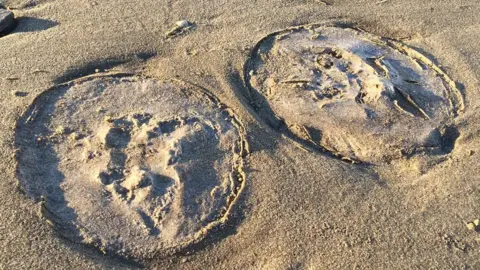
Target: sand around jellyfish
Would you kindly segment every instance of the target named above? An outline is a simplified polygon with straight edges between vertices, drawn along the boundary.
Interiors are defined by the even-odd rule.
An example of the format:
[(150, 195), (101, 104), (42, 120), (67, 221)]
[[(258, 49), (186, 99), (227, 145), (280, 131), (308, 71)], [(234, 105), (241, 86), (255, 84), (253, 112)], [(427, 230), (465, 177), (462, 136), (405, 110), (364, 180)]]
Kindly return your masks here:
[(130, 258), (148, 258), (162, 252), (172, 252), (200, 239), (214, 226), (224, 222), (244, 183), (242, 167), (245, 151), (244, 131), (234, 114), (211, 95), (195, 87), (179, 81), (162, 81), (134, 76), (119, 77), (111, 76), (97, 76), (58, 86), (37, 98), (17, 127), (18, 167), (18, 177), (22, 187), (31, 198), (43, 201), (42, 214), (64, 235), (76, 241), (92, 245), (104, 251)]
[(397, 159), (403, 156), (424, 153), (435, 155), (445, 154), (452, 150), (452, 140), (456, 139), (456, 130), (450, 123), (463, 109), (462, 96), (452, 80), (439, 68), (427, 58), (397, 41), (381, 38), (357, 29), (324, 25), (313, 25), (289, 29), (270, 35), (258, 43), (245, 67), (245, 79), (253, 94), (251, 98), (260, 115), (273, 125), (285, 124), (286, 128), (293, 136), (344, 159), (372, 163), (382, 163)]

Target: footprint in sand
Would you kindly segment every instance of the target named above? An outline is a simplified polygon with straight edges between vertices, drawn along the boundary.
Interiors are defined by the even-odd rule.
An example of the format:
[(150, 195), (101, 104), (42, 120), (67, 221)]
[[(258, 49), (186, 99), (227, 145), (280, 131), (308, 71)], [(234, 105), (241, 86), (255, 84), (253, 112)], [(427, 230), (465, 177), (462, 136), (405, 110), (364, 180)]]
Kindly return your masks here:
[(96, 76), (61, 85), (39, 96), (18, 125), (16, 141), (18, 149), (18, 176), (21, 186), (32, 199), (42, 199), (42, 214), (64, 235), (71, 239), (92, 245), (105, 252), (135, 259), (144, 259), (178, 250), (202, 239), (210, 229), (224, 222), (244, 183), (243, 168), (243, 157), (246, 151), (243, 129), (233, 113), (209, 94), (188, 84), (177, 81), (164, 82), (135, 76)]
[(377, 164), (420, 153), (436, 155), (447, 154), (458, 134), (451, 121), (463, 111), (462, 96), (453, 81), (437, 66), (425, 56), (397, 41), (375, 36), (361, 30), (331, 25), (310, 25), (284, 30), (265, 37), (256, 46), (245, 66), (245, 79), (251, 91), (250, 96), (253, 105), (261, 116), (271, 125), (307, 145), (323, 150), (343, 159)]

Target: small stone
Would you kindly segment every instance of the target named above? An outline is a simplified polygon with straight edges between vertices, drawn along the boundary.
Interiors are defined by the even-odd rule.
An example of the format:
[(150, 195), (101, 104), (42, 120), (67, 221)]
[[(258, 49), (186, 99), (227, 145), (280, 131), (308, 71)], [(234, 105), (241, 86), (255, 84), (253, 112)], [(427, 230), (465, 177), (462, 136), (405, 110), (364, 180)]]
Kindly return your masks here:
[(473, 223), (475, 222), (468, 222), (466, 225), (469, 230), (475, 231), (477, 226)]
[(48, 139), (44, 137), (38, 137), (37, 139), (36, 137), (36, 142), (39, 144), (41, 144), (45, 143)]
[(7, 32), (11, 30), (14, 26), (15, 21), (14, 16), (14, 15), (11, 11), (4, 9), (0, 9), (0, 33)]
[(166, 34), (167, 37), (174, 37), (184, 33), (185, 32), (193, 27), (193, 23), (190, 22), (185, 20), (181, 20), (176, 22), (174, 27), (169, 31)]
[(18, 91), (14, 91), (13, 94), (14, 95), (17, 97), (24, 97), (28, 95), (28, 92)]
[(69, 136), (72, 141), (75, 141), (79, 139), (80, 137), (80, 135), (78, 133), (74, 132), (69, 135), (71, 136)]
[(185, 51), (185, 55), (192, 56), (194, 56), (198, 54), (196, 50), (192, 49), (188, 49)]
[(55, 130), (55, 132), (57, 135), (61, 135), (65, 134), (67, 130), (66, 128), (62, 126), (58, 126)]
[(473, 222), (475, 226), (479, 226), (480, 224), (480, 219), (475, 219)]
[(180, 20), (182, 21), (177, 21), (176, 24), (178, 27), (182, 27), (183, 28), (187, 27), (191, 25), (191, 23), (185, 20)]

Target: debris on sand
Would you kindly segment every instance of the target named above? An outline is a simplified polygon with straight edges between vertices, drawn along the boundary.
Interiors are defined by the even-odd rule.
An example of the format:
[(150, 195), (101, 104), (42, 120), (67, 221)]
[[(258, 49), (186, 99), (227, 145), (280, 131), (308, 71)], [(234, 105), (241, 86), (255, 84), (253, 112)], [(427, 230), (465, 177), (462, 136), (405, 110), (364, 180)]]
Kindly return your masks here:
[(174, 27), (169, 31), (166, 33), (166, 37), (168, 38), (172, 38), (173, 37), (178, 36), (186, 32), (194, 27), (194, 24), (186, 20), (182, 20), (176, 22)]
[(475, 219), (477, 220), (471, 221), (466, 223), (467, 228), (470, 230), (479, 232), (480, 230), (480, 219)]

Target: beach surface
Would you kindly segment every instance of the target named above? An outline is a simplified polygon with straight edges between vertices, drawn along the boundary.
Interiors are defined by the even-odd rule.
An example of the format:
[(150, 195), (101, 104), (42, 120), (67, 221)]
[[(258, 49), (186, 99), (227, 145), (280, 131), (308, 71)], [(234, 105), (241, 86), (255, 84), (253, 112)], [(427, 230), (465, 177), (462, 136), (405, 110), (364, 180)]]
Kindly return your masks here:
[[(0, 157), (0, 178), (4, 180), (0, 188), (0, 268), (7, 269), (205, 269), (480, 269), (480, 226), (474, 222), (480, 218), (480, 99), (475, 95), (480, 85), (480, 2), (476, 0), (435, 1), (397, 0), (331, 0), (179, 1), (9, 0), (1, 2), (14, 13), (18, 26), (0, 39)], [(423, 148), (438, 148), (438, 152), (428, 151), (403, 153), (400, 144), (384, 144), (367, 135), (368, 127), (321, 125), (315, 115), (291, 116), (308, 109), (297, 102), (285, 109), (281, 99), (268, 99), (260, 104), (272, 106), (272, 114), (286, 119), (286, 127), (277, 127), (259, 106), (256, 97), (263, 94), (260, 84), (253, 84), (254, 75), (282, 73), (281, 62), (269, 63), (268, 69), (250, 71), (249, 66), (262, 39), (275, 32), (311, 24), (348, 26), (377, 37), (398, 41), (419, 53), (427, 67), (458, 94), (450, 105), (442, 105), (430, 112), (415, 97), (400, 91), (405, 102), (405, 122), (418, 129), (431, 128), (439, 132)], [(51, 192), (62, 195), (62, 203), (74, 210), (82, 227), (98, 232), (98, 239), (83, 231), (73, 236), (58, 229), (60, 224), (75, 220), (57, 209), (58, 220), (44, 213), (52, 204), (35, 185), (26, 184), (34, 175), (37, 182), (50, 177), (50, 170), (25, 159), (41, 151), (23, 140), (49, 131), (28, 128), (29, 115), (41, 104), (52, 105), (51, 115), (39, 108), (41, 118), (56, 125), (57, 136), (74, 134), (58, 127), (76, 128), (85, 118), (88, 123), (109, 123), (128, 118), (129, 137), (142, 133), (133, 127), (132, 113), (154, 112), (148, 119), (178, 117), (187, 119), (174, 131), (161, 131), (173, 135), (157, 142), (194, 137), (201, 145), (203, 132), (217, 138), (206, 151), (205, 163), (217, 156), (223, 157), (222, 162), (215, 162), (216, 173), (224, 178), (206, 183), (210, 175), (201, 164), (188, 172), (197, 155), (185, 167), (188, 173), (202, 175), (208, 189), (195, 185), (189, 198), (192, 202), (205, 199), (201, 214), (178, 215), (181, 222), (191, 222), (185, 228), (172, 221), (156, 227), (178, 232), (183, 228), (186, 236), (161, 238), (167, 248), (152, 248), (152, 239), (138, 238), (136, 228), (128, 232), (129, 223), (106, 223), (105, 227), (95, 227), (95, 216), (104, 217), (102, 207), (89, 199), (88, 186), (81, 186), (84, 193), (74, 193), (83, 178), (101, 178), (95, 169), (109, 163), (103, 160), (90, 167), (81, 161), (81, 151), (71, 152), (61, 144), (52, 150), (60, 161), (58, 171), (73, 172), (92, 169), (92, 173), (69, 178)], [(103, 78), (111, 76), (140, 76), (138, 90), (155, 94), (121, 94), (124, 100), (109, 96), (98, 110), (84, 111), (80, 101), (91, 86), (82, 86), (86, 76)], [(331, 134), (357, 130), (354, 138), (368, 147), (348, 152), (340, 142), (316, 140), (312, 133), (295, 130), (296, 120), (316, 123)], [(193, 109), (164, 105), (182, 86), (162, 95), (156, 87), (148, 88), (149, 80), (185, 85), (204, 94), (184, 94)], [(130, 200), (144, 188), (143, 179), (150, 171), (137, 171), (139, 176), (127, 187)], [(70, 115), (49, 98), (49, 94), (79, 108)], [(113, 111), (127, 108), (111, 120), (107, 114), (89, 122), (104, 109)], [(424, 135), (398, 132), (400, 137), (408, 137), (407, 148)], [(154, 163), (164, 162), (168, 171), (172, 154), (167, 152)], [(125, 212), (108, 204), (109, 218)], [(183, 192), (177, 181), (171, 194), (189, 194)], [(119, 234), (125, 242), (118, 247), (112, 242)], [(136, 104), (149, 104), (150, 108), (130, 109)], [(111, 197), (126, 201), (118, 190)], [(114, 139), (109, 154), (119, 147)], [(395, 122), (397, 118), (392, 116), (384, 122)], [(147, 177), (154, 188), (156, 179)], [(127, 156), (137, 150), (123, 150)], [(56, 96), (57, 89), (68, 94)], [(147, 196), (146, 209), (152, 205)], [(99, 126), (92, 134), (101, 134)], [(205, 224), (198, 229), (198, 219)]]

